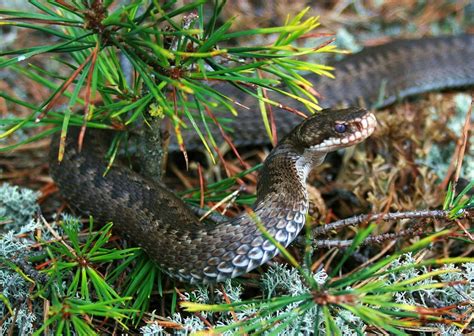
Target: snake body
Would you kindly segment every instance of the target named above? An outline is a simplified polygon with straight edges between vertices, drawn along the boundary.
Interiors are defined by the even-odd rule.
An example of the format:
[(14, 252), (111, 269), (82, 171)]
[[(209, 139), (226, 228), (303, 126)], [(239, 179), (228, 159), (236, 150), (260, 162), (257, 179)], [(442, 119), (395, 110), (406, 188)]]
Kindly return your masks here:
[[(200, 223), (190, 209), (171, 191), (161, 184), (147, 179), (122, 166), (113, 167), (105, 177), (106, 164), (102, 158), (107, 146), (107, 136), (103, 132), (89, 131), (82, 152), (77, 151), (77, 129), (69, 131), (63, 162), (57, 163), (59, 136), (53, 138), (50, 156), (50, 172), (62, 194), (75, 206), (101, 220), (112, 221), (124, 236), (139, 246), (169, 274), (180, 280), (193, 283), (206, 283), (220, 281), (245, 273), (264, 263), (279, 252), (265, 234), (270, 235), (284, 246), (289, 245), (303, 227), (308, 206), (306, 178), (311, 169), (322, 162), (327, 153), (362, 141), (373, 132), (376, 123), (373, 114), (361, 108), (327, 109), (303, 121), (284, 111), (275, 111), (280, 131), (286, 133), (264, 162), (257, 188), (257, 199), (252, 211), (218, 224)], [(400, 97), (433, 89), (474, 84), (474, 36), (466, 35), (459, 37), (400, 42), (376, 48), (342, 62), (337, 68), (335, 81), (322, 80), (309, 77), (323, 97), (323, 106), (361, 102), (370, 106), (379, 95), (380, 83), (385, 82), (385, 92), (381, 105), (391, 103)], [(236, 145), (260, 144), (268, 141), (265, 134), (255, 121), (255, 111), (244, 110), (235, 125), (246, 133), (234, 133)], [(426, 63), (436, 66), (429, 72)], [(192, 144), (193, 138), (189, 135), (187, 144)], [(234, 93), (239, 101), (239, 92)]]

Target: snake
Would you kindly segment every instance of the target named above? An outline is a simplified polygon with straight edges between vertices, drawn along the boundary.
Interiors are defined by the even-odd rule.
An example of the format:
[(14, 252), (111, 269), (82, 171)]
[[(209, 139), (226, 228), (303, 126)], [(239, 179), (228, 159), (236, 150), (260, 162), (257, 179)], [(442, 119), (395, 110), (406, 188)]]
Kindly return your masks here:
[[(111, 136), (110, 131), (89, 130), (86, 134), (82, 150), (78, 150), (77, 140), (79, 130), (71, 128), (67, 136), (63, 161), (57, 161), (60, 139), (59, 134), (53, 136), (50, 152), (50, 173), (60, 192), (73, 206), (101, 221), (112, 221), (115, 227), (125, 238), (143, 249), (154, 262), (166, 273), (177, 280), (195, 284), (220, 282), (244, 274), (266, 263), (292, 242), (305, 225), (309, 204), (306, 180), (310, 171), (322, 163), (328, 153), (360, 143), (374, 132), (377, 122), (374, 114), (367, 108), (385, 106), (405, 97), (427, 91), (474, 85), (474, 35), (467, 35), (396, 41), (376, 47), (370, 47), (335, 64), (335, 80), (322, 79), (312, 74), (307, 77), (317, 91), (323, 110), (302, 120), (282, 108), (274, 110), (278, 133), (285, 134), (263, 162), (257, 186), (257, 198), (250, 210), (218, 223), (200, 222), (193, 210), (161, 182), (139, 174), (124, 165), (114, 165), (106, 175), (107, 163), (104, 158)], [(269, 140), (258, 121), (258, 113), (253, 109), (242, 109), (234, 122), (233, 142), (240, 146), (268, 144)], [(225, 93), (250, 106), (243, 94), (233, 87), (223, 87)], [(189, 148), (196, 145), (196, 139), (191, 132), (184, 134)]]

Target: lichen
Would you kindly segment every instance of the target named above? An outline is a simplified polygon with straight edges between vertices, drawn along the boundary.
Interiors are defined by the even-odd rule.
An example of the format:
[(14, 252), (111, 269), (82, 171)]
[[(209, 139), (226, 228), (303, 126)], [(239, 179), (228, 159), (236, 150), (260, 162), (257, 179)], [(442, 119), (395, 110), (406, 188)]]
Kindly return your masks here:
[(5, 230), (14, 229), (18, 229), (22, 226), (30, 223), (36, 213), (38, 212), (39, 208), (38, 204), (36, 203), (39, 193), (25, 188), (21, 188), (17, 186), (12, 186), (6, 183), (0, 186), (0, 219), (8, 222), (4, 227)]

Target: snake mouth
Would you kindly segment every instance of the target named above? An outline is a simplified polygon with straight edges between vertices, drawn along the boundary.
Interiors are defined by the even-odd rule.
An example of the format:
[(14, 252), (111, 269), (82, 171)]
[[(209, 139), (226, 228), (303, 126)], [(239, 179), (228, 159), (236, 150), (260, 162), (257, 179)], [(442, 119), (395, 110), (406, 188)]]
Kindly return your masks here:
[(376, 128), (377, 122), (374, 114), (369, 112), (362, 117), (354, 119), (346, 123), (349, 127), (350, 132), (346, 132), (338, 137), (331, 137), (325, 140), (321, 143), (313, 146), (311, 146), (311, 150), (321, 151), (324, 152), (328, 152), (347, 147), (360, 143), (372, 134)]

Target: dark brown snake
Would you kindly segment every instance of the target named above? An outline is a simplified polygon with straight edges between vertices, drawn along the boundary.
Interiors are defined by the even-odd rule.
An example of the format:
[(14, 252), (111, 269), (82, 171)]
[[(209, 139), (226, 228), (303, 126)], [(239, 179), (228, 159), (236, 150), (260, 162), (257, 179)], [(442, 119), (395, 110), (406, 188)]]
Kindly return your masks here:
[[(77, 149), (75, 129), (68, 133), (65, 158), (61, 163), (57, 163), (58, 135), (53, 139), (50, 157), (51, 174), (63, 195), (75, 206), (101, 220), (112, 221), (125, 237), (143, 248), (151, 258), (159, 264), (165, 272), (180, 280), (195, 283), (204, 283), (220, 281), (248, 272), (266, 262), (278, 253), (277, 249), (263, 234), (257, 223), (261, 224), (267, 233), (284, 246), (289, 245), (304, 226), (308, 205), (306, 178), (312, 167), (321, 164), (328, 152), (359, 143), (372, 133), (376, 124), (374, 115), (362, 108), (328, 109), (303, 121), (284, 111), (275, 109), (278, 131), (287, 134), (271, 152), (264, 162), (257, 188), (257, 199), (252, 211), (218, 224), (200, 223), (192, 211), (171, 191), (161, 184), (153, 182), (122, 166), (116, 166), (103, 178), (106, 165), (102, 156), (108, 145), (103, 132), (88, 131), (83, 150), (79, 153)], [(344, 104), (386, 105), (406, 96), (431, 90), (474, 85), (474, 35), (464, 35), (456, 37), (401, 41), (367, 49), (336, 64), (336, 80), (321, 79), (312, 75), (308, 77), (322, 97), (322, 105), (326, 107)], [(235, 130), (233, 140), (238, 145), (267, 144), (268, 138), (257, 120), (259, 114), (254, 110), (241, 109), (238, 119), (233, 123)], [(250, 106), (243, 94), (227, 89), (228, 94)], [(186, 140), (189, 149), (196, 140), (189, 136)], [(282, 103), (291, 106), (296, 104), (282, 98)]]

